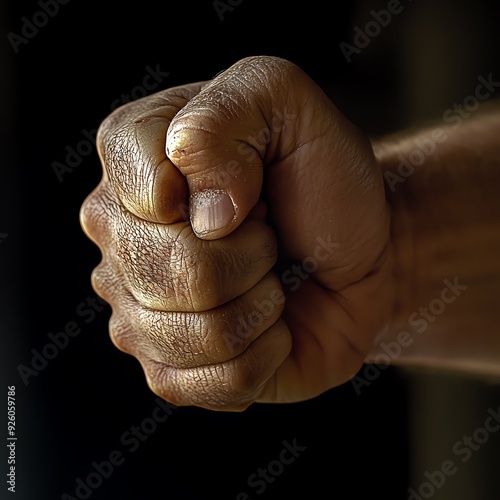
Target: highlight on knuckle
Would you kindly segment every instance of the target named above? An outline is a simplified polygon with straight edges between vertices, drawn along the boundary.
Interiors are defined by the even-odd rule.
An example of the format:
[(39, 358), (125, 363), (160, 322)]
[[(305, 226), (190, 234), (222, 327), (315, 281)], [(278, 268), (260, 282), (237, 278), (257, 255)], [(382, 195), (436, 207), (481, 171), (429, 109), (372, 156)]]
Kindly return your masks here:
[(113, 301), (116, 293), (115, 284), (115, 278), (111, 267), (104, 258), (99, 265), (94, 268), (91, 274), (91, 284), (95, 292), (103, 299), (109, 303)]
[(79, 212), (81, 227), (90, 239), (99, 244), (103, 244), (106, 240), (109, 234), (109, 230), (113, 220), (116, 216), (116, 202), (110, 194), (109, 189), (109, 183), (102, 179), (99, 184), (87, 197), (82, 204)]
[(120, 315), (115, 312), (113, 312), (109, 320), (108, 325), (108, 332), (111, 339), (113, 343), (116, 347), (122, 351), (126, 352), (130, 351), (128, 330), (128, 326), (125, 321), (122, 315)]

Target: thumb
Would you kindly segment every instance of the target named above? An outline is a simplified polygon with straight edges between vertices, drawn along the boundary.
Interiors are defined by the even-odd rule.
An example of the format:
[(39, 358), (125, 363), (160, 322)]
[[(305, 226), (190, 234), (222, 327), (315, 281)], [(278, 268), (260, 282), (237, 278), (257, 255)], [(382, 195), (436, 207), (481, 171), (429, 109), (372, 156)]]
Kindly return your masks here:
[(190, 194), (189, 209), (191, 222), (194, 232), (203, 239), (215, 239), (227, 235), (239, 226), (259, 200), (263, 183), (263, 165), (271, 160), (275, 154), (283, 155), (283, 151), (277, 151), (278, 146), (283, 149), (283, 141), (279, 138), (293, 126), (294, 115), (280, 94), (287, 95), (286, 87), (290, 80), (288, 73), (296, 67), (291, 63), (280, 58), (259, 56), (242, 59), (212, 80), (177, 113), (170, 124), (166, 138), (166, 152), (168, 157), (187, 179)]

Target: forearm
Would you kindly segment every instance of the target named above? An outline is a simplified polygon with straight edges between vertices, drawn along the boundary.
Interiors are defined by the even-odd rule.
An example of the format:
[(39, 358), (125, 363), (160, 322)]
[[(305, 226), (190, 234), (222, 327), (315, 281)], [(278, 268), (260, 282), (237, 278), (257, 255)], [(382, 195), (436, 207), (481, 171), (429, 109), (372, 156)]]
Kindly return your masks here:
[(500, 373), (500, 108), (496, 106), (453, 125), (437, 124), (424, 130), (374, 141), (373, 146), (384, 176), (388, 202), (392, 213), (392, 236), (395, 278), (397, 289), (393, 319), (387, 330), (377, 340), (377, 346), (367, 361), (377, 361), (377, 354), (399, 351), (395, 344), (392, 351), (386, 347), (394, 341), (401, 348), (399, 354), (390, 356), (394, 364), (445, 367), (482, 373)]

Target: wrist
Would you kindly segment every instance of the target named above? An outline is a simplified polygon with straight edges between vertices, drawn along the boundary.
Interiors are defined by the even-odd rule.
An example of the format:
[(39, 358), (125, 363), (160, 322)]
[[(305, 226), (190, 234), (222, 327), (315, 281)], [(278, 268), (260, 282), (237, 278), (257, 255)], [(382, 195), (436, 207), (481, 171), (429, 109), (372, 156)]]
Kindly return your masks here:
[[(500, 367), (500, 345), (497, 326), (500, 320), (500, 309), (494, 297), (500, 296), (500, 202), (497, 191), (500, 179), (499, 115), (491, 114), (463, 124), (461, 128), (439, 127), (407, 132), (371, 142), (384, 180), (387, 201), (391, 216), (391, 243), (393, 254), (393, 279), (396, 292), (392, 317), (384, 332), (379, 337), (367, 362), (375, 362), (388, 344), (394, 347), (391, 352), (399, 353), (391, 359), (392, 364), (443, 367), (491, 374)], [(428, 154), (422, 154), (425, 143), (428, 147)]]

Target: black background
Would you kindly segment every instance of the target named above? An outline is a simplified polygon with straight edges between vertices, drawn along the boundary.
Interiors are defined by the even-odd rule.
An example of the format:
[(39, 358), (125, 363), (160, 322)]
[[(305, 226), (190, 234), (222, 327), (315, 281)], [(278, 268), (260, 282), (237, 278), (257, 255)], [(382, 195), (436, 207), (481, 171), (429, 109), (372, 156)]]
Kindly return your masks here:
[[(341, 41), (353, 42), (354, 26), (363, 27), (370, 18), (370, 8), (385, 8), (387, 2), (340, 2), (329, 9), (326, 3), (244, 0), (219, 16), (211, 0), (192, 2), (107, 2), (71, 0), (16, 52), (6, 34), (21, 33), (24, 22), (42, 9), (36, 1), (1, 2), (1, 135), (2, 143), (0, 235), (0, 242), (1, 282), (2, 392), (7, 385), (16, 385), (17, 415), (17, 499), (56, 500), (66, 493), (75, 497), (76, 479), (86, 480), (94, 462), (106, 461), (114, 450), (120, 451), (126, 460), (88, 496), (92, 499), (235, 499), (242, 490), (254, 498), (366, 498), (405, 499), (408, 486), (420, 484), (424, 469), (432, 470), (446, 458), (446, 450), (433, 462), (417, 461), (414, 422), (422, 418), (435, 418), (451, 404), (454, 417), (476, 403), (481, 411), (499, 402), (497, 386), (435, 374), (429, 376), (443, 391), (435, 406), (425, 411), (414, 400), (422, 375), (389, 368), (358, 396), (350, 382), (310, 401), (291, 405), (254, 405), (243, 413), (217, 413), (195, 408), (179, 408), (133, 452), (121, 436), (153, 415), (156, 397), (148, 388), (138, 361), (114, 348), (106, 332), (110, 311), (106, 305), (94, 318), (77, 314), (81, 303), (96, 296), (90, 285), (90, 274), (101, 258), (98, 250), (84, 235), (79, 224), (79, 206), (100, 180), (101, 169), (94, 146), (60, 181), (53, 170), (53, 162), (66, 163), (67, 150), (86, 140), (82, 130), (94, 130), (109, 113), (113, 102), (142, 84), (148, 67), (170, 73), (154, 90), (210, 78), (245, 55), (266, 54), (286, 57), (303, 67), (351, 119), (370, 134), (381, 134), (424, 120), (438, 118), (446, 108), (470, 94), (478, 75), (500, 74), (498, 15), (487, 2), (401, 2), (405, 9), (348, 64), (339, 47)], [(497, 437), (474, 463), (479, 475), (461, 471), (471, 492), (463, 488), (461, 499), (493, 499), (500, 486), (497, 476), (499, 449)], [(24, 384), (19, 372), (20, 364), (30, 368), (35, 350), (41, 352), (49, 341), (48, 334), (62, 331), (70, 320), (78, 323), (82, 332)], [(279, 457), (284, 440), (307, 448), (260, 494), (246, 482), (250, 475)], [(462, 427), (445, 442), (450, 445), (473, 427)], [(447, 422), (441, 422), (432, 434), (440, 438)], [(444, 496), (450, 484), (436, 492), (434, 498), (460, 498)], [(0, 498), (10, 498), (2, 481)], [(423, 466), (411, 478), (416, 461)], [(448, 400), (450, 384), (456, 397)], [(468, 401), (470, 392), (481, 396)], [(461, 485), (458, 476), (449, 480)]]

